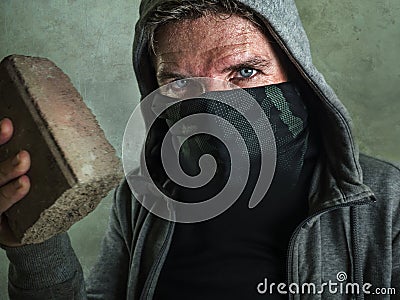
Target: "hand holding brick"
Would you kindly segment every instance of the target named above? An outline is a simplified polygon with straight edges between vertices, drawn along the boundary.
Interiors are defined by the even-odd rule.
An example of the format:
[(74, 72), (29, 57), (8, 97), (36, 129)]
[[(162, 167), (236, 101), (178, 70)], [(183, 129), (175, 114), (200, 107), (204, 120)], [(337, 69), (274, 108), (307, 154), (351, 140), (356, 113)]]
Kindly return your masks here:
[[(6, 161), (0, 163), (0, 243), (4, 245), (13, 247), (19, 245), (18, 240), (9, 228), (7, 220), (4, 216), (4, 212), (10, 208), (14, 204), (21, 199), (28, 193), (30, 186), (29, 178), (25, 175), (30, 167), (30, 157), (29, 153), (25, 151), (22, 151), (15, 156), (6, 160)], [(10, 139), (13, 132), (13, 128), (11, 120), (5, 119), (0, 121), (0, 145), (7, 143)]]
[[(4, 188), (24, 173), (13, 176), (11, 171), (2, 173), (10, 162), (23, 148), (30, 153), (31, 165), (27, 174), (30, 180), (30, 191), (22, 200), (18, 201), (13, 198), (14, 205), (5, 212), (10, 229), (21, 243), (35, 243), (43, 241), (58, 233), (65, 231), (72, 225), (93, 210), (110, 189), (114, 187), (123, 176), (121, 165), (112, 147), (107, 141), (95, 118), (67, 77), (54, 63), (46, 59), (14, 55), (6, 58), (0, 63), (0, 119), (9, 118), (14, 126), (14, 133), (10, 141), (0, 147), (0, 161), (2, 165), (1, 173), (10, 177), (0, 189)], [(10, 203), (3, 200), (0, 205), (4, 205), (3, 212)], [(27, 177), (23, 175), (22, 180), (29, 182)]]

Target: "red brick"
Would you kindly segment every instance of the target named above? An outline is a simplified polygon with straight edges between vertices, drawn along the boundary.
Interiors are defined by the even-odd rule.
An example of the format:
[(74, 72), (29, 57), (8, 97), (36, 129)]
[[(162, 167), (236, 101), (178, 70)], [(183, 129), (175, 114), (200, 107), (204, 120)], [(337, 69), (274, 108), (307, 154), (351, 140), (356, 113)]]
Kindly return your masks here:
[(6, 213), (12, 232), (24, 243), (36, 243), (47, 239), (55, 234), (63, 232), (94, 209), (103, 197), (119, 182), (123, 175), (120, 161), (117, 157), (114, 149), (106, 139), (94, 116), (68, 78), (50, 59), (12, 55), (4, 59), (0, 64), (0, 119), (8, 116), (14, 123), (14, 135), (11, 141), (0, 148), (0, 162), (13, 156), (22, 149), (30, 151), (32, 164), (28, 174), (31, 180), (31, 189), (28, 195), (9, 209)]

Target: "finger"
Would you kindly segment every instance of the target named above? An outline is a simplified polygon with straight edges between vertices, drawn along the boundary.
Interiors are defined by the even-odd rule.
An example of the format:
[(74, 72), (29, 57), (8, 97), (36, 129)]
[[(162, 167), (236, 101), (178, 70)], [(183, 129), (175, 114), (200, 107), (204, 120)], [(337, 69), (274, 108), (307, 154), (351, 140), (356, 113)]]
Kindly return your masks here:
[(24, 174), (29, 170), (31, 164), (30, 155), (28, 151), (22, 150), (16, 156), (5, 161), (0, 163), (0, 187), (11, 181)]
[(7, 118), (4, 118), (4, 119), (0, 121), (0, 145), (1, 145), (9, 141), (13, 133), (13, 125), (11, 120)]
[(28, 176), (24, 175), (0, 188), (0, 215), (6, 211), (13, 205), (24, 197), (29, 192), (30, 186), (30, 181)]

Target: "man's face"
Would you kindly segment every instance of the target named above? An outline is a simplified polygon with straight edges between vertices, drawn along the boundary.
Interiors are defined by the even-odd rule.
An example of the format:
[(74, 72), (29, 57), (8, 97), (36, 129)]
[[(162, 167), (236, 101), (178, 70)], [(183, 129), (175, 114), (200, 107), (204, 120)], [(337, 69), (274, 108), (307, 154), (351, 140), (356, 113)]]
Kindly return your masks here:
[[(158, 30), (155, 36), (155, 65), (158, 84), (161, 86), (176, 80), (194, 77), (209, 77), (229, 82), (242, 88), (261, 86), (280, 83), (287, 81), (287, 77), (280, 61), (271, 44), (263, 33), (250, 21), (238, 16), (216, 16), (210, 15), (194, 20), (185, 20), (165, 25)], [(214, 90), (219, 89), (215, 86)]]

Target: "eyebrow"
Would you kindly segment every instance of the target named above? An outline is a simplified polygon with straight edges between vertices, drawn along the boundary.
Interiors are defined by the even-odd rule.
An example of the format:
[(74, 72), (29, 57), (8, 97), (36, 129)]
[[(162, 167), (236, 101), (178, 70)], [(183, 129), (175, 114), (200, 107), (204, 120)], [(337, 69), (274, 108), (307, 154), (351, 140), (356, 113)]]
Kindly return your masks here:
[(189, 76), (184, 76), (183, 74), (172, 72), (164, 71), (160, 71), (157, 75), (157, 77), (158, 81), (163, 82), (167, 80), (172, 79), (172, 78), (176, 80), (183, 79), (187, 78)]
[(253, 68), (257, 69), (264, 68), (270, 68), (272, 64), (272, 60), (271, 59), (267, 59), (260, 57), (253, 57), (251, 58), (236, 64), (234, 64), (230, 66), (223, 69), (222, 72), (236, 71), (243, 68)]
[[(241, 63), (234, 64), (227, 67), (222, 70), (223, 74), (225, 72), (237, 71), (243, 68), (253, 68), (257, 69), (264, 68), (270, 68), (272, 64), (272, 60), (270, 59), (266, 59), (262, 57), (256, 56), (240, 62)], [(157, 75), (157, 78), (159, 82), (164, 82), (171, 79), (177, 80), (184, 79), (189, 77), (191, 77), (180, 73), (161, 70)]]

